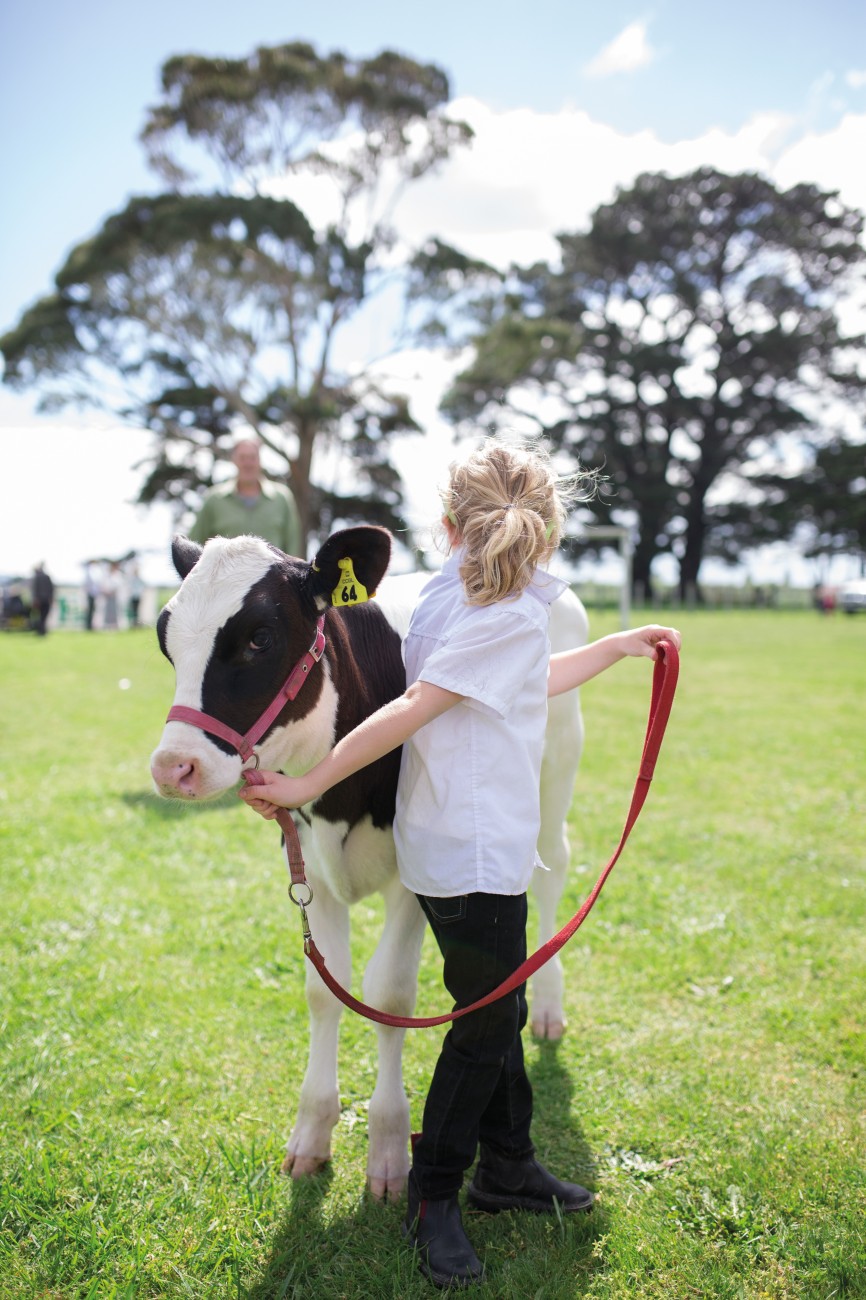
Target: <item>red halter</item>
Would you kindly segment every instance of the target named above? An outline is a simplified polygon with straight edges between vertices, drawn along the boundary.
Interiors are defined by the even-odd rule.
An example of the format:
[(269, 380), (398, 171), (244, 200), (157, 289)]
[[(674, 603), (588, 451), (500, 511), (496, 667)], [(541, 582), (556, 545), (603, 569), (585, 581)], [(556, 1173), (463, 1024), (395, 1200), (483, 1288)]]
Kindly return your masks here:
[(174, 705), (167, 714), (167, 721), (185, 722), (226, 741), (236, 749), (244, 762), (255, 756), (254, 747), (282, 710), (286, 702), (294, 700), (313, 666), (321, 659), (326, 643), (324, 632), (325, 614), (317, 620), (315, 639), (309, 649), (296, 665), (273, 701), (248, 731), (243, 735), (207, 713), (182, 705)]

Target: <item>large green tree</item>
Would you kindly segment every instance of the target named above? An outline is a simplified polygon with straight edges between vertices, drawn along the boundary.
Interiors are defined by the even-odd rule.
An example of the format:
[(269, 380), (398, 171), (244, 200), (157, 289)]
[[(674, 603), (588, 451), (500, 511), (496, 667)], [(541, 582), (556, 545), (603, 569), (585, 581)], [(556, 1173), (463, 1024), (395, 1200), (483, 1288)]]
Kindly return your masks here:
[[(679, 559), (681, 593), (696, 588), (702, 559), (713, 549), (734, 558), (722, 544), (726, 518), (718, 503), (770, 488), (760, 475), (795, 442), (822, 442), (828, 406), (862, 406), (865, 380), (857, 365), (863, 337), (846, 334), (839, 322), (839, 305), (863, 271), (862, 216), (814, 185), (800, 184), (784, 192), (756, 174), (731, 176), (706, 168), (680, 178), (648, 173), (595, 212), (587, 232), (560, 235), (560, 263), (513, 269), (497, 296), (487, 298), (484, 326), (475, 339), (473, 359), (447, 396), (445, 408), (455, 420), (482, 418), (491, 424), (523, 423), (607, 478), (592, 510), (596, 520), (633, 524), (636, 534), (633, 577), (641, 589), (650, 590), (653, 560), (669, 551)], [(742, 518), (738, 536), (744, 546), (759, 539), (747, 537)]]
[(825, 559), (841, 555), (855, 556), (866, 566), (866, 444), (850, 442), (837, 435), (810, 455), (805, 465), (796, 473), (768, 473), (760, 475), (752, 486), (751, 497), (727, 502), (717, 508), (714, 530), (714, 552), (728, 559), (735, 559), (747, 545), (780, 541), (794, 541), (806, 556)]
[(450, 89), (444, 71), (388, 51), (363, 61), (336, 52), (321, 56), (307, 44), (258, 49), (246, 59), (176, 56), (163, 65), (161, 99), (148, 113), (141, 140), (168, 192), (133, 199), (92, 238), (76, 246), (57, 275), (54, 292), (35, 304), (0, 342), (6, 364), (4, 381), (17, 388), (37, 388), (47, 408), (69, 403), (105, 406), (155, 433), (156, 448), (139, 499), (171, 499), (181, 508), (195, 505), (240, 424), (255, 429), (290, 479), (306, 529), (328, 530), (334, 518), (373, 518), (397, 526), (403, 489), (390, 457), (389, 438), (417, 429), (405, 399), (375, 379), (358, 346), (358, 364), (337, 355), (340, 337), (391, 284), (401, 285), (405, 260), (398, 252), (391, 222), (401, 191), (471, 137), (468, 127), (443, 113)]

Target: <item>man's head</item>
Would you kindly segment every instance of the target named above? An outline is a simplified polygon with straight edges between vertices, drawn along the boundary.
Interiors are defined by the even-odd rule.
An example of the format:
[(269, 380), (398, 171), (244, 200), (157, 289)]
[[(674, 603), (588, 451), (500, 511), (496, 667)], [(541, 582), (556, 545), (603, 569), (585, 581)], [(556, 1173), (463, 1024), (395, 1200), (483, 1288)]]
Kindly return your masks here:
[(259, 445), (255, 439), (246, 438), (238, 441), (234, 446), (231, 457), (237, 471), (238, 486), (239, 490), (257, 490), (261, 479), (261, 471)]

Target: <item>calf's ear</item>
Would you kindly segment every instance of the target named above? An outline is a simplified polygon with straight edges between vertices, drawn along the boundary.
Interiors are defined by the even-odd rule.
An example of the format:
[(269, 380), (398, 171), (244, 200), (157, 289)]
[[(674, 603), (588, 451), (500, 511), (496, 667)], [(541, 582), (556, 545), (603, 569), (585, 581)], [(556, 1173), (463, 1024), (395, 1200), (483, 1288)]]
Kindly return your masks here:
[(176, 535), (172, 541), (171, 552), (174, 565), (181, 579), (185, 579), (202, 554), (202, 547), (196, 543), (181, 535)]
[(391, 553), (392, 535), (384, 528), (366, 525), (337, 531), (322, 545), (311, 564), (309, 575), (312, 591), (319, 609), (323, 609), (330, 605), (338, 607), (360, 603), (372, 597), (387, 569)]

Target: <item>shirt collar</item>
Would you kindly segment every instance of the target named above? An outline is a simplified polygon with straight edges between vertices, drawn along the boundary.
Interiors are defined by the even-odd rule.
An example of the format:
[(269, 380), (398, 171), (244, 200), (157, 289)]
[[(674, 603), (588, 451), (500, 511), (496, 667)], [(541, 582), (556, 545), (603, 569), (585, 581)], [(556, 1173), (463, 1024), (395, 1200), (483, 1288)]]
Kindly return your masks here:
[(269, 499), (275, 495), (275, 490), (272, 481), (262, 478), (259, 484), (260, 491), (258, 496), (244, 498), (238, 493), (236, 481), (229, 481), (228, 486), (232, 495), (236, 496), (240, 501), (250, 501), (254, 503), (258, 501), (261, 497), (265, 497)]

